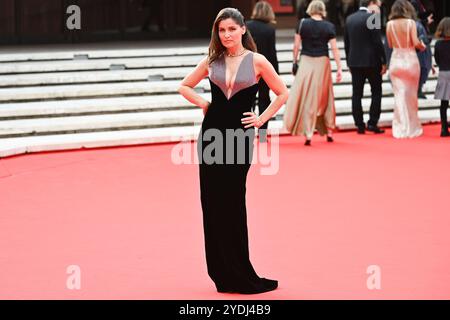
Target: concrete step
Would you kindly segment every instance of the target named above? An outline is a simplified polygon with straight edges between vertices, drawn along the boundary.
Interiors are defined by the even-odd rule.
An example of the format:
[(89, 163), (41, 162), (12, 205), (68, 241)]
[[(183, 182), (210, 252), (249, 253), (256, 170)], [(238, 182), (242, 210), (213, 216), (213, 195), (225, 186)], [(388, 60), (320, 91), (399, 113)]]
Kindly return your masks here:
[[(123, 47), (133, 45), (128, 43), (123, 44), (116, 49), (103, 49), (103, 47), (99, 47), (95, 49), (85, 49), (72, 46), (64, 49), (43, 49), (43, 52), (36, 52), (36, 50), (29, 52), (23, 52), (15, 53), (7, 52), (3, 53), (0, 49), (0, 63), (20, 62), (41, 61), (70, 60), (83, 58), (92, 59), (111, 59), (124, 58), (147, 57), (163, 57), (193, 55), (207, 55), (208, 44), (205, 40), (205, 45), (199, 46), (190, 46), (162, 48), (155, 47), (151, 42), (146, 47), (142, 48), (142, 44), (135, 48), (125, 49)], [(293, 34), (291, 40), (277, 39), (276, 48), (277, 52), (292, 52), (293, 44)], [(338, 38), (338, 47), (342, 52), (344, 48), (344, 42)], [(434, 47), (435, 39), (432, 43), (432, 47)], [(38, 48), (42, 51), (41, 47)]]
[[(118, 130), (141, 128), (186, 126), (201, 123), (203, 119), (203, 115), (200, 107), (186, 110), (174, 110), (143, 112), (136, 112), (109, 114), (53, 117), (31, 119), (9, 120), (0, 121), (0, 138), (5, 138), (32, 135), (40, 135), (56, 133), (88, 132), (93, 131)], [(336, 110), (338, 117), (351, 114), (351, 108), (348, 104), (340, 103), (336, 105)], [(421, 109), (437, 109), (439, 106), (439, 101), (428, 99), (430, 100), (421, 100)], [(387, 101), (383, 101), (383, 111), (388, 113), (392, 112), (394, 105), (394, 99), (391, 98)], [(285, 107), (284, 105), (274, 117), (280, 119), (284, 113)], [(368, 111), (369, 100), (364, 100), (364, 108)]]
[[(37, 152), (55, 150), (64, 150), (105, 147), (146, 144), (150, 144), (164, 142), (174, 142), (190, 140), (194, 140), (198, 136), (199, 126), (180, 127), (158, 128), (151, 129), (117, 131), (71, 134), (39, 136), (27, 137), (4, 139), (0, 139), (0, 157), (5, 157), (20, 154)], [(422, 110), (418, 112), (422, 123), (430, 123), (439, 121), (439, 110)], [(337, 125), (339, 129), (344, 130), (354, 128), (352, 116), (346, 116), (337, 118)], [(269, 131), (285, 134), (286, 133), (280, 130), (283, 122), (279, 120), (270, 122)], [(393, 113), (381, 114), (380, 125), (387, 126), (391, 125)]]
[[(162, 111), (172, 111), (199, 108), (186, 101), (180, 94), (163, 95), (113, 98), (95, 99), (76, 99), (57, 101), (45, 101), (18, 103), (6, 103), (0, 105), (0, 120), (8, 120), (32, 118), (38, 118), (87, 115), (141, 112)], [(351, 113), (351, 103), (349, 100), (336, 100), (336, 106), (337, 114)], [(438, 107), (440, 102), (433, 99), (433, 95), (429, 95), (428, 100), (419, 100), (419, 106), (423, 108)], [(394, 97), (384, 97), (382, 102), (384, 110), (392, 110), (394, 103)], [(364, 98), (362, 102), (364, 107), (370, 105), (370, 98)], [(200, 94), (206, 99), (210, 100), (210, 94)], [(276, 97), (271, 92), (272, 98)], [(279, 112), (282, 112), (283, 106)]]
[(47, 151), (66, 150), (105, 147), (134, 145), (184, 141), (187, 139), (195, 139), (198, 134), (199, 126), (191, 126), (187, 127), (180, 127), (158, 128), (135, 130), (112, 131), (106, 132), (97, 132), (72, 134), (39, 136), (5, 139), (0, 139), (0, 158), (21, 154)]
[[(102, 59), (72, 60), (29, 61), (25, 62), (5, 63), (0, 63), (0, 75), (15, 74), (52, 72), (109, 70), (115, 66), (119, 68), (128, 69), (159, 68), (163, 67), (167, 68), (172, 67), (194, 67), (206, 55), (194, 55), (190, 56), (178, 56), (156, 57), (140, 57), (132, 58)], [(292, 62), (292, 52), (278, 52), (278, 56), (279, 62)], [(344, 62), (345, 52), (341, 51), (341, 56)]]
[(84, 116), (60, 117), (0, 121), (0, 138), (19, 136), (58, 133), (101, 131), (143, 128), (171, 126), (190, 125), (201, 122), (202, 118), (202, 112), (200, 108), (199, 109), (167, 111), (143, 112), (134, 113)]
[[(88, 71), (66, 72), (55, 72), (33, 73), (14, 74), (2, 75), (0, 79), (0, 88), (12, 87), (35, 86), (54, 85), (75, 84), (92, 83), (115, 82), (138, 81), (146, 81), (181, 80), (195, 68), (192, 67), (171, 67), (167, 68), (150, 68), (126, 70)], [(280, 63), (279, 68), (280, 74), (285, 75), (291, 74), (292, 67), (292, 63)], [(342, 64), (346, 67), (342, 70), (347, 71), (346, 64)], [(333, 63), (334, 71), (336, 71), (336, 67)]]
[[(436, 123), (440, 122), (440, 115), (438, 109), (434, 109), (430, 110), (419, 110), (419, 117), (422, 124)], [(353, 118), (350, 114), (346, 116), (341, 116), (336, 118), (336, 126), (338, 130), (351, 130), (356, 129)], [(393, 118), (393, 112), (385, 112), (380, 115), (379, 126), (382, 127), (391, 127)], [(282, 120), (276, 120), (270, 122), (269, 129), (276, 130), (280, 130), (281, 134), (286, 132), (282, 131), (283, 124)], [(364, 119), (366, 123), (369, 119), (369, 115), (364, 113)]]
[[(122, 82), (151, 81), (178, 80), (180, 81), (193, 70), (193, 67), (180, 67), (178, 68), (172, 67), (170, 68), (152, 68), (125, 70), (91, 71), (67, 72), (50, 72), (31, 74), (10, 74), (1, 76), (0, 83), (0, 88), (34, 86), (58, 85), (77, 84), (89, 83)], [(280, 75), (291, 75), (292, 63), (280, 63), (279, 67)], [(343, 83), (351, 83), (351, 75), (344, 61), (343, 76)], [(333, 74), (337, 68), (333, 62)], [(430, 74), (430, 78), (435, 78), (438, 76)]]
[[(0, 53), (0, 63), (21, 62), (59, 60), (90, 59), (110, 59), (125, 58), (148, 57), (168, 57), (175, 56), (198, 55), (206, 55), (208, 51), (207, 45), (202, 46), (171, 48), (152, 48), (149, 44), (149, 48), (141, 48), (125, 49), (121, 48), (116, 50), (104, 50), (100, 49), (96, 50), (92, 49), (90, 50), (73, 48), (63, 51), (32, 52), (22, 53)], [(293, 47), (293, 42), (285, 42), (283, 43), (277, 43), (276, 46), (277, 52), (291, 52)], [(343, 50), (344, 46), (342, 41), (338, 41), (338, 47)]]
[[(145, 96), (81, 99), (76, 99), (32, 102), (10, 103), (0, 104), (0, 119), (4, 120), (18, 118), (44, 117), (68, 115), (98, 114), (136, 112), (143, 111), (152, 111), (173, 110), (195, 108), (195, 107), (178, 94), (171, 94), (167, 95)], [(210, 99), (210, 94), (200, 94), (206, 99)]]
[[(133, 82), (86, 84), (68, 85), (35, 87), (13, 88), (0, 88), (0, 103), (26, 101), (65, 99), (96, 97), (117, 97), (124, 96), (173, 94), (177, 92), (180, 81), (176, 81), (170, 80), (171, 81)], [(346, 99), (351, 98), (351, 84), (348, 82), (341, 84), (334, 84), (334, 91), (336, 99)], [(204, 79), (197, 85), (196, 89), (200, 91), (206, 92), (210, 91), (209, 81)], [(390, 82), (383, 82), (383, 91), (384, 95), (388, 95), (392, 94), (392, 88)], [(283, 75), (282, 78), (289, 88), (295, 78), (291, 75)], [(426, 90), (430, 91), (435, 89), (437, 80), (429, 80), (427, 84)], [(365, 96), (370, 93), (369, 85), (365, 87)], [(346, 80), (349, 81), (349, 75), (346, 75)]]

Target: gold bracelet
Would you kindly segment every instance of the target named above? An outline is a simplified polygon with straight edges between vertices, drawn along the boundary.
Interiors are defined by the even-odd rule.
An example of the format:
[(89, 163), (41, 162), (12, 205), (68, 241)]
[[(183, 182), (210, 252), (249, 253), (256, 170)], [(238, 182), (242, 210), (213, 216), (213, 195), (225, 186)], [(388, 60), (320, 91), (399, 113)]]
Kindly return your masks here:
[(262, 126), (264, 123), (260, 118), (258, 115), (257, 120), (258, 118), (257, 123), (258, 128)]

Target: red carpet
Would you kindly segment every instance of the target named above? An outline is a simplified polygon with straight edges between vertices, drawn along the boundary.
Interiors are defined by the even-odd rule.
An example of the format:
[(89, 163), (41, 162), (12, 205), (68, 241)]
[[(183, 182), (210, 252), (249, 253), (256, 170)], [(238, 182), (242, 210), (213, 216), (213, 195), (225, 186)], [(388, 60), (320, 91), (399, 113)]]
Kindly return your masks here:
[[(296, 137), (280, 137), (280, 163), (278, 175), (260, 176), (258, 163), (252, 167), (247, 183), (247, 200), (251, 258), (259, 276), (279, 279), (279, 289), (273, 292), (251, 296), (217, 293), (207, 275), (204, 254), (197, 165), (173, 165), (170, 156), (174, 144), (155, 145), (26, 155), (0, 160), (0, 299), (405, 299), (450, 299), (450, 214), (449, 205), (450, 183), (450, 139), (438, 138), (439, 126), (427, 126), (423, 137), (411, 140), (394, 140), (390, 134), (358, 136), (355, 132), (337, 133), (334, 144), (327, 144), (323, 138), (314, 136), (312, 148), (303, 147), (303, 139)], [(70, 290), (66, 287), (67, 269), (71, 264), (81, 267), (81, 290)], [(366, 271), (371, 264), (381, 267), (381, 290), (368, 290), (366, 283), (369, 276)]]

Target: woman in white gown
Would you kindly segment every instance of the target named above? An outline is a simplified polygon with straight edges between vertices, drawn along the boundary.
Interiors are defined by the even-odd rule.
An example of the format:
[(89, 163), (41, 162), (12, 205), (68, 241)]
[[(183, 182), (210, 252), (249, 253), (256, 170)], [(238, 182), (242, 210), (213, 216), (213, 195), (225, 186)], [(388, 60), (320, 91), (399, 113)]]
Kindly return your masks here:
[(418, 116), (418, 90), (420, 74), (420, 66), (416, 52), (416, 48), (423, 51), (427, 47), (418, 39), (416, 27), (414, 7), (406, 0), (397, 0), (392, 7), (391, 11), (390, 20), (387, 25), (387, 38), (389, 45), (393, 50), (390, 63), (389, 72), (395, 98), (394, 115), (392, 126), (392, 130), (394, 138), (412, 138), (422, 135), (423, 131), (420, 120)]

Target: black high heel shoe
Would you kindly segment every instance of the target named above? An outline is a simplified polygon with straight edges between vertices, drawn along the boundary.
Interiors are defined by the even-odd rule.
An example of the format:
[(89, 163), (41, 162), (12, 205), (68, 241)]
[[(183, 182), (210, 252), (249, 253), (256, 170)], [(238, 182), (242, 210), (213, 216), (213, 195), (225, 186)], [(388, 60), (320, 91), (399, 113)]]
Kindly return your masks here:
[(233, 290), (233, 289), (220, 286), (216, 286), (218, 292), (221, 293), (228, 293), (249, 294), (257, 294), (272, 291), (278, 288), (278, 281), (264, 278), (261, 278), (261, 285), (257, 288), (256, 288), (249, 290)]
[(306, 146), (311, 146), (311, 140), (309, 139), (307, 139), (304, 144)]
[(229, 288), (224, 287), (216, 286), (217, 292), (222, 293), (233, 293), (234, 291)]
[(327, 142), (331, 142), (329, 143), (334, 142), (334, 140), (331, 136), (327, 136)]

